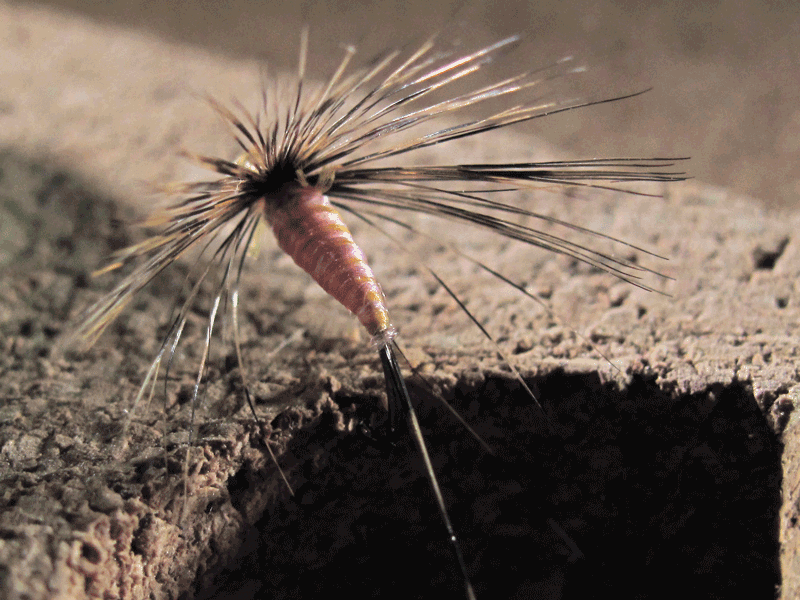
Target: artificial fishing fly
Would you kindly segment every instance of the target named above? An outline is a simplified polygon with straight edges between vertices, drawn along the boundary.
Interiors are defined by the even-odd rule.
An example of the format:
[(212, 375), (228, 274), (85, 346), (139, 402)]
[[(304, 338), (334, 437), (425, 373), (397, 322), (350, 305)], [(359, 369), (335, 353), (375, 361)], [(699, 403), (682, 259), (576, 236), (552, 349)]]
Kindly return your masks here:
[[(92, 344), (141, 289), (190, 249), (201, 249), (198, 271), (184, 302), (180, 304), (134, 403), (134, 410), (166, 359), (168, 366), (179, 345), (190, 311), (206, 278), (218, 267), (221, 274), (207, 322), (205, 342), (192, 394), (192, 417), (205, 375), (216, 317), (221, 305), (231, 308), (236, 358), (243, 374), (238, 315), (240, 278), (255, 238), (267, 224), (281, 248), (329, 294), (352, 312), (371, 337), (383, 368), (389, 405), (389, 431), (395, 430), (396, 415), (404, 415), (425, 467), (467, 598), (476, 597), (396, 356), (396, 334), (381, 287), (341, 215), (346, 212), (381, 231), (387, 223), (416, 231), (400, 214), (419, 213), (466, 224), (587, 263), (645, 289), (651, 288), (639, 277), (649, 271), (637, 263), (575, 243), (520, 222), (524, 218), (540, 220), (603, 236), (495, 199), (497, 194), (544, 185), (619, 189), (619, 185), (635, 182), (668, 182), (683, 179), (683, 174), (669, 170), (678, 158), (614, 158), (576, 161), (462, 164), (397, 167), (381, 162), (439, 144), (476, 135), (556, 113), (628, 97), (623, 96), (595, 101), (528, 101), (524, 94), (570, 72), (560, 64), (553, 74), (545, 70), (529, 72), (436, 100), (519, 42), (514, 36), (465, 55), (438, 50), (431, 39), (404, 58), (400, 51), (389, 51), (360, 68), (350, 70), (351, 47), (325, 86), (310, 86), (305, 78), (308, 37), (303, 33), (296, 88), (287, 95), (265, 86), (259, 112), (250, 113), (237, 104), (237, 114), (211, 98), (210, 105), (232, 129), (242, 154), (237, 161), (194, 155), (189, 157), (219, 175), (214, 179), (170, 188), (179, 200), (147, 221), (161, 232), (118, 253), (104, 273), (133, 261), (137, 266), (106, 296), (88, 309), (77, 333)], [(511, 99), (511, 104), (485, 117), (424, 129), (435, 119), (461, 115), (467, 107)], [(481, 270), (529, 295), (526, 289), (483, 263), (474, 261)], [(444, 281), (431, 269), (434, 277), (486, 335), (490, 336)], [(252, 410), (252, 402), (242, 374), (244, 392)]]

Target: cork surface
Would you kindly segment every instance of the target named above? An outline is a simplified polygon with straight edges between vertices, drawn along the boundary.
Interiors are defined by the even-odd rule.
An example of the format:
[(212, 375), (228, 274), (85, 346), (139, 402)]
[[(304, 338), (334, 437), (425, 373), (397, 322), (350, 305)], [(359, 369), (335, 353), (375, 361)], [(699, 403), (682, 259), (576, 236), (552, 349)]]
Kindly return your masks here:
[[(212, 155), (236, 152), (196, 92), (236, 89), (243, 102), (258, 97), (259, 65), (45, 10), (1, 5), (4, 89), (0, 90), (0, 188), (2, 192), (0, 318), (0, 572), (4, 598), (203, 598), (310, 597), (325, 592), (461, 597), (460, 585), (418, 460), (405, 437), (387, 454), (354, 432), (356, 422), (380, 414), (383, 392), (378, 360), (350, 318), (270, 246), (245, 276), (243, 322), (245, 361), (261, 424), (255, 423), (245, 405), (232, 345), (221, 339), (214, 344), (203, 408), (194, 421), (197, 441), (187, 453), (191, 391), (202, 346), (208, 294), (190, 322), (165, 395), (163, 384), (127, 418), (191, 261), (160, 277), (90, 351), (54, 351), (55, 343), (84, 308), (112, 285), (114, 278), (92, 279), (89, 274), (113, 251), (142, 237), (131, 223), (158, 200), (147, 193), (148, 182), (188, 178), (198, 173), (174, 157), (181, 146)], [(800, 489), (795, 326), (800, 312), (795, 285), (800, 267), (796, 212), (770, 212), (721, 188), (691, 181), (660, 190), (662, 200), (617, 194), (535, 195), (536, 209), (647, 248), (669, 260), (649, 259), (648, 265), (674, 280), (656, 280), (664, 294), (648, 293), (565, 259), (489, 238), (460, 237), (472, 251), (544, 296), (556, 317), (450, 255), (408, 243), (445, 277), (497, 340), (540, 400), (546, 418), (443, 290), (422, 276), (417, 263), (368, 230), (355, 231), (383, 284), (407, 355), (425, 377), (409, 381), (479, 597), (575, 598), (608, 593), (623, 597), (670, 597), (699, 590), (712, 599), (739, 595), (792, 598), (800, 592), (797, 519)], [(424, 160), (452, 161), (452, 154), (497, 160), (564, 157), (532, 137), (514, 135), (432, 152)], [(450, 401), (496, 453), (488, 456), (433, 396)], [(296, 494), (290, 496), (266, 450), (273, 449)]]

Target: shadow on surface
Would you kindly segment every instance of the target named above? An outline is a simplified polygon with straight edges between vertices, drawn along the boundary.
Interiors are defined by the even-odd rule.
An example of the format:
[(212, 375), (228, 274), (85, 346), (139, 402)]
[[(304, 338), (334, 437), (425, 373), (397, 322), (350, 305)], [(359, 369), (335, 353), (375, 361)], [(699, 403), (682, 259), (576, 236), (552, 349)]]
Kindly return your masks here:
[[(601, 382), (595, 374), (569, 375), (557, 371), (533, 382), (555, 431), (546, 435), (539, 413), (513, 383), (490, 378), (478, 385), (460, 385), (449, 398), (498, 454), (488, 457), (442, 409), (421, 407), (422, 420), (478, 597), (529, 598), (620, 598), (731, 597), (772, 598), (779, 583), (777, 534), (781, 484), (780, 447), (767, 427), (750, 390), (740, 383), (674, 399), (650, 381), (637, 379), (623, 392)], [(329, 436), (299, 432), (292, 442), (324, 460), (308, 463), (296, 499), (269, 510), (250, 533), (234, 569), (222, 573), (201, 598), (243, 598), (252, 597), (307, 598), (339, 591), (362, 597), (463, 597), (462, 591), (433, 501), (410, 443), (404, 441), (387, 457), (354, 434), (333, 445)], [(576, 560), (549, 521), (558, 523), (584, 554)], [(248, 474), (240, 473), (231, 495), (246, 494)], [(336, 398), (343, 408), (353, 404), (354, 398)]]

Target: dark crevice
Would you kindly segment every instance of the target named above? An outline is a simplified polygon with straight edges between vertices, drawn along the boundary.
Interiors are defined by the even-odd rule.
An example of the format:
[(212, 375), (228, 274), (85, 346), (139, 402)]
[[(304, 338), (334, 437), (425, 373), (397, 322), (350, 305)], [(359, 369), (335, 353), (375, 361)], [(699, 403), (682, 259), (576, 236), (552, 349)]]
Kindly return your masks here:
[(761, 270), (772, 270), (775, 266), (778, 260), (782, 255), (790, 240), (787, 236), (780, 239), (777, 243), (768, 247), (759, 246), (753, 250), (752, 256), (755, 268)]

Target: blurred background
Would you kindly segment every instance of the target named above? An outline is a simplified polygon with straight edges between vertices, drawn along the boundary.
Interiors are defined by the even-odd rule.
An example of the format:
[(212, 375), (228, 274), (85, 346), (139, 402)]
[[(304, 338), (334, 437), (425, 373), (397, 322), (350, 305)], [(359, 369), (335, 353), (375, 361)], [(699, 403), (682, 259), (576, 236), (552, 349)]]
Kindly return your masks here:
[[(325, 75), (339, 59), (344, 44), (355, 44), (360, 52), (375, 53), (390, 44), (416, 42), (437, 31), (445, 38), (476, 44), (516, 33), (524, 35), (524, 47), (515, 53), (512, 64), (498, 66), (497, 72), (506, 74), (547, 64), (565, 55), (575, 55), (592, 66), (587, 82), (589, 96), (622, 94), (650, 87), (654, 90), (639, 98), (537, 121), (527, 128), (570, 153), (582, 157), (606, 155), (691, 155), (690, 172), (696, 179), (752, 196), (771, 207), (795, 207), (800, 189), (800, 9), (796, 2), (720, 1), (647, 2), (619, 0), (469, 2), (446, 0), (287, 2), (175, 0), (134, 0), (99, 2), (83, 0), (52, 0), (35, 4), (55, 7), (118, 27), (144, 30), (165, 38), (237, 57), (255, 58), (278, 70), (295, 68), (300, 28), (307, 23), (311, 31), (311, 74)], [(528, 57), (528, 64), (520, 64), (520, 57)]]

